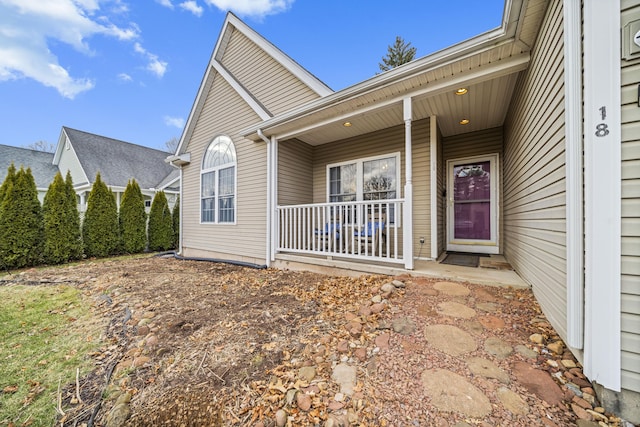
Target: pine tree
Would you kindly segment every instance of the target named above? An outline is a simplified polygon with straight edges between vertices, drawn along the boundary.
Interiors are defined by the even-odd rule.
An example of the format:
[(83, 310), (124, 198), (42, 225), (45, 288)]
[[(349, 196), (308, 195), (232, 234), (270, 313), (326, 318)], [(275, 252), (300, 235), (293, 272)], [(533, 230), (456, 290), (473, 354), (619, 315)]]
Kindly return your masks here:
[(79, 220), (75, 196), (71, 200), (67, 191), (68, 187), (59, 171), (49, 187), (43, 202), (44, 234), (44, 258), (46, 262), (54, 264), (64, 263), (79, 257), (81, 246)]
[(9, 185), (13, 185), (15, 183), (16, 169), (13, 163), (11, 163), (7, 171), (7, 175), (6, 175), (5, 179), (0, 187), (0, 204), (2, 203), (4, 196), (7, 192), (7, 188)]
[(38, 199), (35, 181), (29, 168), (25, 171), (23, 167), (14, 175), (13, 182), (6, 186), (3, 192), (3, 198), (0, 208), (0, 263), (6, 268), (19, 268), (36, 265), (41, 262), (43, 243), (43, 226), (41, 205)]
[(115, 254), (119, 247), (120, 240), (117, 207), (114, 195), (102, 180), (99, 173), (98, 173), (88, 197), (87, 206), (83, 223), (82, 232), (86, 256), (91, 257), (103, 257)]
[(160, 191), (154, 196), (149, 217), (148, 233), (149, 239), (149, 249), (153, 251), (169, 250), (173, 245), (174, 238), (173, 234), (172, 215), (169, 209), (167, 200), (164, 192)]
[(179, 249), (180, 219), (180, 197), (178, 196), (174, 205), (173, 212), (172, 211), (173, 223), (174, 238), (173, 249)]
[(70, 250), (70, 260), (82, 258), (83, 250), (80, 215), (78, 209), (78, 202), (76, 193), (74, 189), (72, 177), (70, 171), (67, 171), (65, 182), (65, 193), (68, 200), (67, 203), (67, 208), (69, 212), (67, 217), (69, 222), (69, 228), (72, 232), (69, 236), (70, 242), (69, 246)]
[(121, 201), (119, 217), (120, 228), (123, 248), (126, 253), (137, 253), (141, 252), (145, 249), (147, 242), (146, 226), (147, 218), (144, 203), (144, 199), (139, 186), (134, 179), (129, 181)]
[(414, 58), (417, 50), (415, 47), (411, 47), (411, 42), (407, 43), (400, 36), (396, 36), (396, 39), (394, 45), (389, 45), (388, 48), (387, 55), (382, 58), (382, 63), (379, 63), (379, 67), (381, 71), (387, 71), (396, 67), (412, 61)]

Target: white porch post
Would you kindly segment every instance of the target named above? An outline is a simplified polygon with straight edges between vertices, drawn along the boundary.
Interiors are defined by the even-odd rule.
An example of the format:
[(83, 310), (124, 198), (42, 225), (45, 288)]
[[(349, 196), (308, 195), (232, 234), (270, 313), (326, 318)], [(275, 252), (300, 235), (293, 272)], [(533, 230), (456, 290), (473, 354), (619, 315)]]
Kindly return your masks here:
[(270, 261), (275, 261), (275, 254), (276, 254), (279, 236), (279, 227), (278, 204), (278, 144), (278, 139), (274, 136), (271, 137), (272, 155), (272, 162), (271, 191), (272, 200), (271, 203), (271, 254)]
[(621, 97), (620, 62), (620, 0), (612, 0), (605, 2), (598, 0), (584, 0), (584, 110), (585, 190), (585, 307), (584, 372), (592, 380), (613, 391), (620, 391), (621, 387), (621, 176)]
[(409, 97), (403, 99), (403, 115), (405, 126), (405, 173), (406, 177), (404, 191), (404, 196), (405, 202), (403, 220), (404, 218), (403, 249), (403, 255), (405, 262), (405, 269), (410, 270), (414, 269), (413, 250), (413, 205), (412, 201), (413, 197), (412, 174), (412, 135), (411, 131), (412, 115), (412, 99)]

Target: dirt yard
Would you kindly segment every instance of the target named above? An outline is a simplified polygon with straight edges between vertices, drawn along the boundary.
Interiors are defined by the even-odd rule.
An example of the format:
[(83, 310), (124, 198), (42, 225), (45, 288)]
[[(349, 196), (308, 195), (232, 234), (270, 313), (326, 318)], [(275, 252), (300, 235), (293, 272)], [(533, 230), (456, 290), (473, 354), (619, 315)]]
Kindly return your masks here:
[[(496, 398), (501, 381), (469, 374), (464, 357), (455, 358), (427, 346), (422, 331), (434, 319), (469, 330), (478, 343), (495, 334), (514, 345), (523, 343), (541, 353), (527, 362), (553, 373), (553, 364), (544, 363), (554, 355), (528, 341), (531, 334), (540, 333), (548, 343), (558, 338), (540, 313), (530, 291), (465, 284), (471, 293), (464, 297), (440, 294), (432, 288), (436, 280), (401, 277), (390, 287), (391, 278), (382, 276), (329, 277), (307, 272), (251, 269), (232, 265), (156, 257), (87, 262), (72, 266), (27, 270), (12, 280), (33, 284), (68, 283), (81, 289), (96, 315), (105, 319), (104, 346), (92, 355), (96, 369), (76, 384), (69, 384), (61, 393), (65, 415), (59, 422), (67, 426), (285, 426), (329, 426), (528, 425), (562, 426), (574, 425), (576, 417), (567, 404), (552, 405), (516, 382), (509, 385), (523, 403), (515, 410)], [(462, 413), (441, 411), (424, 391), (420, 382), (420, 372), (435, 367), (451, 369), (464, 376), (492, 400), (488, 415), (469, 417)], [(474, 321), (435, 311), (442, 299), (501, 308)], [(491, 359), (509, 374), (514, 364), (528, 359), (515, 351), (507, 357)], [(396, 328), (397, 320), (405, 320), (409, 329)], [(564, 387), (564, 400), (569, 403), (571, 396)], [(339, 371), (338, 366), (345, 367), (347, 379)], [(556, 356), (558, 360), (569, 357), (566, 353)]]

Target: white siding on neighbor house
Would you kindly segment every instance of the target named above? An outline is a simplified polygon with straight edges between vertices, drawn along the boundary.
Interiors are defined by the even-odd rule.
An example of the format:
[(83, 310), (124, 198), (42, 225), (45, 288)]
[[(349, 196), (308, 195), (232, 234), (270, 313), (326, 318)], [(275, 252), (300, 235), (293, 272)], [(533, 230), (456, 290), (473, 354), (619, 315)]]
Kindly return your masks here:
[[(266, 229), (266, 197), (267, 191), (266, 144), (252, 142), (240, 136), (238, 131), (260, 120), (257, 115), (220, 75), (212, 74), (213, 82), (208, 93), (200, 115), (196, 120), (192, 136), (188, 143), (186, 151), (191, 152), (191, 163), (183, 167), (183, 249), (186, 256), (194, 255), (243, 260), (259, 263), (265, 262)], [(214, 137), (221, 134), (226, 134), (234, 141), (237, 156), (236, 224), (200, 224), (200, 171), (204, 152)]]
[(72, 145), (66, 140), (62, 149), (58, 164), (58, 168), (63, 176), (66, 177), (67, 171), (70, 171), (74, 186), (77, 186), (83, 184), (88, 184), (93, 181), (96, 177), (87, 177), (80, 163)]
[(566, 249), (565, 172), (563, 36), (563, 18), (562, 1), (554, 0), (550, 4), (532, 53), (529, 67), (519, 78), (504, 126), (503, 187), (502, 200), (503, 209), (504, 251), (505, 257), (522, 277), (531, 284), (535, 295), (548, 319), (563, 339), (567, 338), (566, 297)]
[[(621, 348), (622, 388), (640, 392), (640, 108), (638, 104), (638, 86), (640, 82), (640, 58), (629, 61), (621, 60), (622, 160), (622, 215), (621, 224), (622, 228), (621, 299)], [(640, 6), (637, 1), (622, 5), (622, 21), (633, 12), (640, 13)]]
[[(276, 115), (319, 97), (319, 96), (290, 72), (285, 67), (270, 56), (256, 44), (238, 30), (232, 33), (222, 59), (222, 64), (239, 82), (249, 92), (264, 106), (271, 115)], [(246, 58), (252, 58), (250, 64)]]
[[(326, 172), (326, 166), (330, 164), (393, 153), (400, 152), (401, 171), (400, 187), (398, 191), (398, 198), (403, 198), (403, 191), (406, 180), (405, 171), (406, 162), (405, 155), (405, 128), (403, 124), (378, 131), (314, 147), (313, 156), (313, 203), (327, 203)], [(430, 133), (429, 118), (412, 122), (413, 182), (413, 228), (414, 256), (430, 256), (430, 223), (431, 219), (430, 206), (430, 147), (429, 143)], [(425, 237), (425, 244), (420, 248), (419, 237)]]

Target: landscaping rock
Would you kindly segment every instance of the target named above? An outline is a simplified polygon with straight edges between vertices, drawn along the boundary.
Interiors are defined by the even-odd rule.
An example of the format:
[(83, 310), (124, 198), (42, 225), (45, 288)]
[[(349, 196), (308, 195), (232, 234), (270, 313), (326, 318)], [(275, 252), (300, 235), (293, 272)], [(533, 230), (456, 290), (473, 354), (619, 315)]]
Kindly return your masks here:
[(455, 302), (449, 301), (445, 301), (437, 305), (437, 312), (442, 315), (445, 315), (457, 318), (469, 319), (476, 316), (476, 311), (466, 305)]
[(476, 350), (477, 346), (472, 336), (468, 333), (454, 326), (448, 325), (431, 325), (424, 328), (424, 334), (426, 339), (430, 345), (443, 352), (454, 356), (458, 356)]
[(421, 375), (421, 379), (425, 394), (430, 400), (431, 404), (435, 406), (438, 410), (450, 412), (458, 412), (469, 417), (482, 418), (488, 415), (492, 410), (492, 406), (488, 398), (477, 388), (466, 380), (461, 376), (450, 371), (442, 369), (426, 370)]
[(333, 369), (332, 378), (340, 387), (340, 392), (348, 396), (352, 395), (354, 391), (353, 389), (356, 383), (356, 367), (348, 365), (344, 363), (339, 364)]
[(394, 331), (400, 334), (404, 335), (408, 335), (412, 334), (415, 330), (416, 326), (412, 319), (407, 317), (404, 317), (393, 320), (392, 325)]

